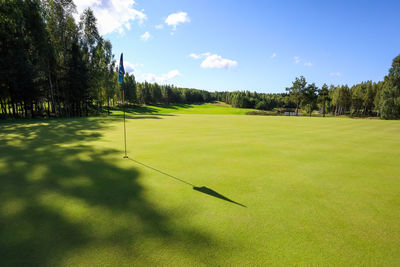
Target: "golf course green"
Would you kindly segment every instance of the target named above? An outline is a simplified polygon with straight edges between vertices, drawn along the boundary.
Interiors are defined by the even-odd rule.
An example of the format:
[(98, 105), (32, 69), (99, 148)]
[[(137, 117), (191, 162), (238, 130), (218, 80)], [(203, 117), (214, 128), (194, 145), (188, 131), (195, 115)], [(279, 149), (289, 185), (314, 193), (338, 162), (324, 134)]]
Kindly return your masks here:
[(38, 120), (0, 121), (0, 266), (294, 266), (400, 266), (400, 121), (333, 118), (235, 115), (243, 114), (243, 110), (220, 106), (193, 106), (165, 108), (160, 111), (143, 110), (129, 113), (126, 122), (128, 159), (124, 159), (123, 122), (121, 112), (113, 112), (114, 116), (102, 117)]

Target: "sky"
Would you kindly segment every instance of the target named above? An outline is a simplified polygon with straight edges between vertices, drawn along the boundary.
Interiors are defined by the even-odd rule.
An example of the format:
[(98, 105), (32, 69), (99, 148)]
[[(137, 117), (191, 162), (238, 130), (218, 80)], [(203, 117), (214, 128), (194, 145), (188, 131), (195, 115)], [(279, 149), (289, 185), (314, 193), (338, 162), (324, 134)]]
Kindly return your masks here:
[(134, 74), (137, 80), (215, 91), (224, 91), (247, 90), (268, 93), (277, 93), (284, 92), (298, 76), (303, 75), (308, 82), (315, 82), (318, 87), (324, 83), (337, 85), (346, 84), (350, 85), (369, 80), (376, 82), (382, 80), (387, 73), (394, 57), (400, 54), (400, 21), (399, 17), (400, 1), (396, 0), (342, 1), (270, 1), (194, 0), (188, 1), (174, 0), (75, 0), (78, 14), (88, 7), (92, 8), (96, 16), (100, 33), (112, 43), (114, 56), (118, 63), (120, 54), (124, 53), (124, 62), (125, 70)]

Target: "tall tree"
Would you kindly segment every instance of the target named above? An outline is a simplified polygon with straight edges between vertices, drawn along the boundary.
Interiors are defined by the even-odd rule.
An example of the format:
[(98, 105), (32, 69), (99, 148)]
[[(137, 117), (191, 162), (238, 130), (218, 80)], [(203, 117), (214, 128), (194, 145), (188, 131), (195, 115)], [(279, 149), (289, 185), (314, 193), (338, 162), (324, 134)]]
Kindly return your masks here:
[(94, 107), (96, 104), (96, 112), (100, 111), (103, 102), (101, 89), (104, 79), (104, 47), (103, 40), (98, 32), (97, 25), (97, 21), (92, 10), (88, 8), (83, 11), (83, 12), (80, 18), (79, 26), (81, 35), (85, 61), (87, 62), (88, 74), (88, 102), (89, 106)]
[(33, 0), (27, 1), (17, 0), (15, 1), (3, 1), (0, 6), (0, 66), (0, 98), (3, 109), (7, 112), (5, 106), (11, 107), (13, 117), (25, 117), (34, 116), (39, 110), (43, 110), (43, 101), (46, 95), (44, 84), (46, 80), (45, 69), (45, 45), (47, 38), (45, 27), (42, 16), (41, 4), (39, 0)]
[(124, 79), (124, 83), (122, 83), (122, 89), (125, 93), (126, 99), (128, 103), (135, 104), (137, 103), (137, 88), (135, 78), (136, 77), (132, 74), (126, 73)]
[(303, 93), (305, 89), (307, 84), (306, 79), (302, 76), (298, 77), (297, 76), (294, 82), (292, 82), (292, 87), (288, 88), (286, 88), (286, 91), (288, 91), (293, 102), (295, 103), (296, 107), (296, 115), (298, 115), (298, 110), (301, 103), (303, 99)]
[(351, 97), (351, 106), (352, 114), (360, 114), (360, 111), (363, 110), (363, 104), (366, 91), (366, 85), (365, 83), (361, 83), (351, 87), (350, 91)]
[(366, 84), (366, 89), (363, 100), (364, 114), (365, 115), (371, 115), (374, 108), (374, 102), (377, 90), (377, 89), (374, 85), (373, 87), (372, 81), (367, 81)]
[(312, 83), (305, 87), (303, 91), (302, 90), (303, 105), (306, 109), (308, 111), (310, 118), (313, 110), (316, 105), (317, 101), (318, 94), (317, 96), (318, 91), (318, 87), (314, 84), (316, 83)]
[(327, 84), (324, 83), (319, 92), (318, 97), (318, 101), (320, 104), (322, 109), (323, 117), (325, 117), (326, 111), (327, 101), (328, 103), (329, 97), (329, 90)]
[(104, 68), (103, 72), (104, 72), (103, 82), (105, 90), (105, 95), (107, 100), (108, 114), (110, 114), (110, 102), (115, 96), (117, 92), (116, 91), (117, 85), (115, 77), (116, 77), (115, 69), (116, 67), (116, 63), (114, 59), (114, 55), (112, 53), (112, 46), (111, 42), (107, 40), (107, 41), (104, 42)]
[(381, 111), (381, 118), (386, 119), (400, 119), (400, 55), (399, 55), (393, 59), (392, 65), (389, 71), (389, 75), (385, 76), (384, 82), (385, 81), (382, 92)]
[(380, 111), (382, 99), (382, 90), (385, 82), (381, 81), (377, 83), (374, 83), (373, 85), (375, 93), (374, 102), (374, 111), (379, 118), (380, 116)]
[(334, 89), (332, 96), (332, 104), (334, 108), (334, 114), (337, 115), (341, 115), (345, 114), (348, 110), (351, 104), (351, 96), (349, 87), (346, 85), (342, 85), (344, 86), (339, 86)]

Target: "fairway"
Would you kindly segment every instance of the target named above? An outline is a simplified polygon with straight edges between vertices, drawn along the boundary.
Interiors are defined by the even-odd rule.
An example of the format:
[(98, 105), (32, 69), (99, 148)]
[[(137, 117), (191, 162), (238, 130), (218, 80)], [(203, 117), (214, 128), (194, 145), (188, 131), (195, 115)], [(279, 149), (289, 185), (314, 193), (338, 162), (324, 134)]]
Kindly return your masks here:
[[(0, 123), (0, 266), (142, 266), (285, 266), (289, 265), (314, 266), (400, 266), (400, 121), (362, 120), (339, 118), (279, 117), (232, 115), (228, 115), (208, 114), (174, 114), (128, 115), (126, 123), (128, 159), (123, 159), (123, 124), (121, 116), (42, 120), (31, 120)], [(201, 190), (193, 190), (192, 185)]]
[[(203, 114), (212, 115), (210, 114), (227, 115), (243, 115), (250, 111), (254, 111), (254, 109), (238, 108), (234, 108), (229, 105), (221, 103), (215, 102), (217, 103), (193, 104), (187, 104), (165, 105), (159, 105), (155, 106), (150, 105), (142, 106), (135, 106), (132, 108), (126, 108), (126, 112), (129, 114), (185, 114)], [(116, 110), (112, 110), (111, 113), (113, 115), (121, 115), (123, 114), (122, 110), (118, 109)]]

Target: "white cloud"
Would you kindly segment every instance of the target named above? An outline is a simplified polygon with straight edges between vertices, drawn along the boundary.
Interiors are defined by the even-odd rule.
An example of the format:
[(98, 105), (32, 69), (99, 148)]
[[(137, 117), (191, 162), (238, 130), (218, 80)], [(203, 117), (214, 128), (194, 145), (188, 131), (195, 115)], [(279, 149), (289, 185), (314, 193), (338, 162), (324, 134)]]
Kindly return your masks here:
[(140, 68), (141, 68), (145, 65), (138, 63), (139, 64), (134, 64), (128, 61), (124, 60), (124, 66), (125, 72), (129, 73), (130, 74), (134, 73), (135, 75), (139, 73), (140, 72)]
[(191, 22), (190, 21), (190, 19), (188, 16), (186, 12), (179, 12), (171, 14), (165, 19), (165, 23), (169, 26), (173, 26), (174, 31), (175, 30), (178, 24)]
[(136, 72), (137, 70), (135, 65), (125, 60), (123, 64), (124, 66), (125, 72), (129, 73), (131, 74)]
[(158, 30), (163, 29), (164, 25), (163, 24), (159, 24), (154, 26), (156, 30), (157, 29)]
[(201, 55), (198, 55), (194, 53), (192, 53), (188, 56), (195, 59), (200, 59), (201, 57)]
[(106, 1), (98, 0), (80, 0), (76, 2), (77, 10), (79, 14), (75, 14), (75, 19), (79, 22), (79, 17), (82, 13), (83, 10), (89, 7), (92, 9), (97, 19), (98, 27), (100, 34), (104, 35), (113, 32), (124, 33), (124, 29), (130, 30), (131, 26), (130, 22), (137, 20), (141, 24), (147, 17), (143, 10), (140, 11), (134, 8), (135, 2), (134, 0), (110, 0)]
[(188, 56), (195, 59), (205, 58), (202, 62), (200, 66), (204, 68), (220, 68), (229, 69), (237, 66), (238, 62), (234, 60), (226, 59), (222, 58), (220, 55), (214, 54), (209, 53), (211, 52), (205, 52), (207, 53), (198, 54), (192, 53)]
[(151, 37), (151, 36), (147, 30), (143, 35), (140, 36), (141, 40), (146, 41)]
[(271, 59), (276, 57), (277, 55), (278, 54), (274, 53), (270, 56)]
[(304, 66), (311, 67), (312, 65), (313, 64), (309, 61), (307, 62), (306, 63), (305, 61)]
[(294, 56), (294, 63), (297, 64), (301, 61), (299, 57), (298, 56)]
[(101, 0), (79, 0), (77, 1), (76, 2), (78, 3), (75, 3), (75, 1), (74, 2), (76, 5), (77, 7), (82, 6), (84, 6), (84, 8), (94, 5), (99, 5), (101, 4)]
[(227, 69), (235, 67), (238, 65), (237, 61), (232, 60), (228, 59), (225, 59), (220, 56), (216, 54), (208, 56), (207, 56), (203, 62), (201, 63), (201, 67), (206, 68), (222, 68)]
[(169, 72), (168, 72), (167, 76), (169, 80), (170, 79), (180, 75), (180, 72), (177, 70), (173, 70)]
[(163, 74), (160, 76), (158, 76), (154, 74), (148, 73), (149, 74), (144, 74), (143, 76), (145, 80), (152, 83), (156, 82), (157, 83), (163, 83), (175, 77), (180, 75), (180, 72), (177, 70), (172, 70), (167, 73), (168, 74)]
[(339, 77), (342, 75), (340, 72), (333, 72), (329, 73), (330, 76), (334, 76)]
[(82, 6), (84, 6), (84, 8), (89, 7), (95, 5), (99, 5), (101, 4), (101, 0), (79, 0), (75, 2), (78, 2), (76, 3), (75, 3), (77, 7)]

